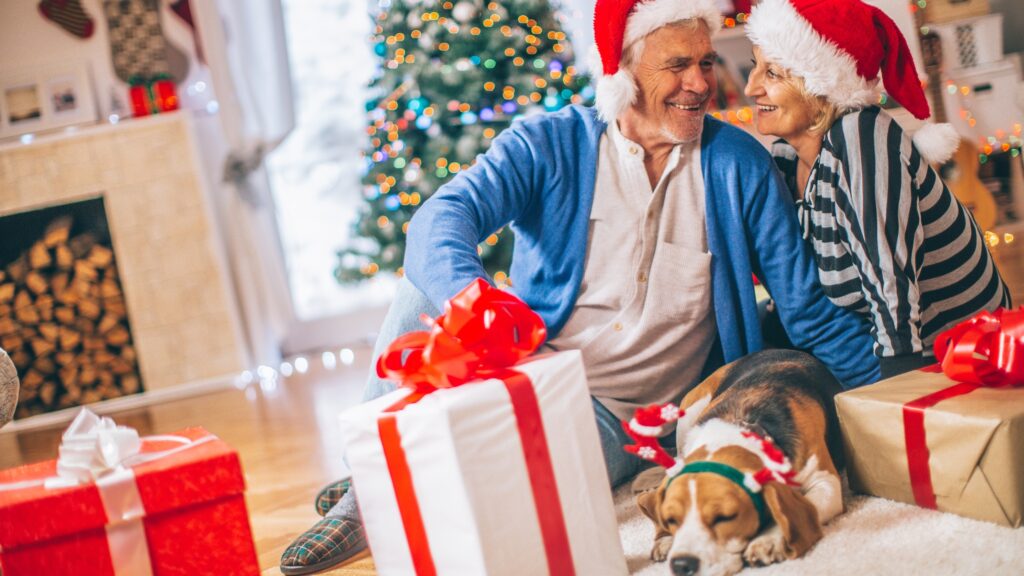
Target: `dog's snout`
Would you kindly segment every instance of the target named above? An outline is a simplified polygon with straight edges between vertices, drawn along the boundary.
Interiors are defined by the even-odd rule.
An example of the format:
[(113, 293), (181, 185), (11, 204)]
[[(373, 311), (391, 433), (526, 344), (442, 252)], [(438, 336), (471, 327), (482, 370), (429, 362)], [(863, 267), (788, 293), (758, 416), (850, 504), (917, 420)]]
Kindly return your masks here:
[(693, 576), (697, 574), (700, 568), (700, 561), (698, 557), (690, 555), (683, 555), (672, 558), (670, 563), (672, 572), (675, 576)]

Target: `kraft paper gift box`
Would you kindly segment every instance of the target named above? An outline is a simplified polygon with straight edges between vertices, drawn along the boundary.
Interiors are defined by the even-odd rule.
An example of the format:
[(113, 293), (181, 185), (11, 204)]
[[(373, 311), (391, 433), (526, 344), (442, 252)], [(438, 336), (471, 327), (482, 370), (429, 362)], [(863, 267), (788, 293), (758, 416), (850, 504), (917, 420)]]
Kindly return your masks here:
[[(84, 483), (66, 482), (58, 473), (58, 461), (53, 460), (0, 471), (0, 565), (4, 576), (95, 576), (246, 575), (260, 573), (243, 495), (244, 481), (237, 452), (202, 428), (194, 427), (170, 435), (141, 438), (141, 452), (124, 460), (136, 464), (117, 467)], [(100, 419), (84, 410), (75, 424), (88, 417)], [(69, 449), (66, 435), (61, 458)]]
[[(428, 555), (437, 574), (510, 575), (622, 575), (628, 573), (619, 539), (612, 497), (580, 354), (575, 351), (544, 356), (515, 366), (515, 370), (529, 377), (524, 401), (522, 391), (510, 393), (505, 381), (493, 379), (434, 392), (395, 413), (401, 450), (409, 467), (396, 478), (384, 455), (379, 420), (386, 410), (412, 393), (404, 389), (355, 408), (342, 415), (343, 436), (374, 563), (381, 576), (426, 573), (413, 554)], [(419, 509), (421, 529), (410, 534), (411, 512), (404, 510), (396, 495), (396, 484), (409, 483)], [(531, 469), (524, 454), (523, 429), (541, 433), (549, 454), (530, 454), (536, 461)], [(411, 551), (411, 541), (424, 540), (415, 553)], [(534, 405), (525, 409), (514, 406), (518, 401)]]
[[(949, 336), (951, 353), (941, 367), (910, 372), (866, 387), (847, 391), (835, 396), (851, 488), (856, 491), (1013, 527), (1021, 527), (1024, 505), (1024, 386), (1024, 308), (1012, 312), (982, 313), (940, 337)], [(979, 321), (987, 326), (963, 339), (968, 324)], [(936, 357), (943, 361), (946, 346), (937, 346)], [(1004, 326), (999, 328), (1000, 315)]]
[(431, 331), (408, 334), (396, 340), (378, 362), (379, 373), (403, 384), (399, 390), (345, 412), (340, 418), (346, 453), (375, 565), (381, 576), (416, 574), (492, 576), (617, 576), (627, 574), (606, 468), (580, 352), (574, 350), (526, 359), (545, 338), (544, 322), (522, 302), (478, 279), (446, 304), (446, 313), (434, 320)]

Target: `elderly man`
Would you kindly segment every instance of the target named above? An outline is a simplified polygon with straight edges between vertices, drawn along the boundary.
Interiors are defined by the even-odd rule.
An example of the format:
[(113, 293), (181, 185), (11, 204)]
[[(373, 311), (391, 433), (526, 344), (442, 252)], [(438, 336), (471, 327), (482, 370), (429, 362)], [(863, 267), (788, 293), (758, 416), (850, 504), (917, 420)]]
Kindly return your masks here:
[[(722, 19), (713, 0), (596, 0), (595, 35), (603, 73), (598, 81), (596, 110), (576, 106), (519, 121), (498, 137), (475, 165), (438, 190), (416, 213), (409, 228), (405, 266), (407, 273), (380, 335), (377, 354), (397, 335), (420, 328), (419, 313), (437, 314), (443, 303), (476, 277), (487, 277), (477, 255), (477, 244), (500, 227), (511, 224), (516, 240), (511, 275), (515, 292), (544, 318), (549, 330), (548, 348), (582, 350), (611, 486), (618, 486), (639, 472), (645, 463), (622, 452), (628, 440), (619, 424), (635, 407), (655, 402), (678, 402), (686, 391), (717, 367), (763, 347), (751, 274), (755, 274), (769, 286), (792, 343), (817, 355), (848, 387), (875, 381), (879, 373), (866, 324), (829, 303), (818, 284), (814, 261), (800, 234), (791, 201), (767, 151), (745, 133), (705, 115), (716, 85), (711, 37)], [(366, 547), (353, 494), (344, 483), (328, 486), (317, 500), (322, 509), (345, 493), (323, 520), (297, 539), (281, 558), (284, 574), (304, 574), (337, 564)], [(394, 387), (371, 376), (366, 397), (377, 397)]]

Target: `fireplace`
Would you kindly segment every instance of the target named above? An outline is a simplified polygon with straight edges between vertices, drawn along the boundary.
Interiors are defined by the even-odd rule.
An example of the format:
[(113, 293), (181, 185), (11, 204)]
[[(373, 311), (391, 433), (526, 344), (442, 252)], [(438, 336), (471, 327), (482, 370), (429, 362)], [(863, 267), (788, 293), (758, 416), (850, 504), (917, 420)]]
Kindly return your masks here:
[(22, 385), (16, 417), (24, 417), (141, 392), (142, 387), (124, 294), (113, 249), (103, 201), (102, 197), (0, 217), (0, 227), (6, 240), (0, 248), (0, 344), (9, 354), (21, 376)]
[[(38, 351), (24, 335), (32, 355), (18, 357), (19, 374), (35, 391), (24, 410), (53, 409), (107, 399), (115, 385), (123, 395), (146, 389), (142, 396), (124, 400), (127, 404), (180, 396), (224, 382), (229, 386), (234, 377), (251, 365), (216, 219), (217, 209), (200, 160), (193, 118), (180, 112), (83, 129), (71, 134), (42, 136), (27, 144), (0, 144), (0, 271), (22, 259), (25, 276), (6, 300), (0, 294), (0, 307), (7, 306), (20, 326), (17, 314), (29, 298), (41, 324), (56, 324), (56, 343), (50, 325), (34, 334)], [(71, 356), (63, 353), (61, 337), (80, 356), (99, 356), (101, 368), (79, 369), (75, 379), (93, 383), (68, 396), (59, 394), (68, 388), (61, 378), (62, 361), (70, 362)], [(81, 300), (70, 303), (58, 300), (54, 293), (74, 289)], [(60, 331), (65, 319), (79, 331), (81, 340), (76, 344), (70, 330)], [(30, 274), (33, 257), (46, 273)], [(74, 263), (65, 270), (69, 250)], [(65, 369), (65, 377), (72, 382), (72, 369)], [(58, 249), (66, 235), (67, 247)]]

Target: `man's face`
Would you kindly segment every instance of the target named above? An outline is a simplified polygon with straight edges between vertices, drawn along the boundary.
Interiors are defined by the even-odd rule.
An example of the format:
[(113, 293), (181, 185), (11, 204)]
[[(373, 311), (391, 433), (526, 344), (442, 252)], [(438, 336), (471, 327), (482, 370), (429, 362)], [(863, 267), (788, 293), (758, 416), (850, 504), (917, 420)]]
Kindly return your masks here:
[(710, 36), (704, 23), (696, 26), (665, 26), (648, 35), (641, 55), (633, 70), (639, 91), (638, 99), (633, 108), (640, 120), (650, 128), (657, 128), (663, 137), (674, 143), (690, 142), (699, 138), (707, 109), (718, 86), (714, 68), (716, 56), (712, 48)]

